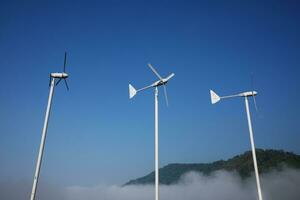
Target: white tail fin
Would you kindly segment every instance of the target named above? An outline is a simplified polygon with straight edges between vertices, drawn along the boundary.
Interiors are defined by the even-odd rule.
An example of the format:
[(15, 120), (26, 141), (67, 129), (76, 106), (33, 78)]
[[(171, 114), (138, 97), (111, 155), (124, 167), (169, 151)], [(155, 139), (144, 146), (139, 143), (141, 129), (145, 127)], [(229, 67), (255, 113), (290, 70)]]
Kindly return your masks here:
[(221, 98), (212, 90), (210, 90), (211, 98), (211, 103), (214, 104), (218, 102), (218, 100), (219, 102)]
[(129, 85), (129, 97), (130, 99), (134, 97), (135, 96), (137, 92), (135, 88), (130, 84)]

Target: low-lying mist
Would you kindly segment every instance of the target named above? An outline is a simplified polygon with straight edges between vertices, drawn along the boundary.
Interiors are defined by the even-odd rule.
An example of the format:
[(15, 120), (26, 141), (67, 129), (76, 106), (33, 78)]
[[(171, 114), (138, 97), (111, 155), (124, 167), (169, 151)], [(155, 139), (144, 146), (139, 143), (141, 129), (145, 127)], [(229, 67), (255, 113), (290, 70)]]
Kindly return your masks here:
[[(208, 176), (194, 172), (188, 173), (181, 177), (180, 181), (176, 184), (172, 185), (160, 185), (160, 199), (165, 200), (253, 200), (257, 200), (257, 193), (254, 176), (243, 181), (237, 173), (224, 171), (218, 171)], [(50, 185), (45, 185), (39, 189), (38, 199), (43, 200), (51, 200), (55, 199), (60, 200), (154, 200), (154, 185), (132, 185), (128, 186), (106, 185), (99, 185), (91, 187), (72, 186), (61, 188)], [(273, 171), (261, 176), (262, 187), (264, 200), (300, 200), (300, 170), (290, 169), (287, 168), (282, 171)], [(0, 199), (11, 200), (29, 199), (30, 191), (25, 191), (24, 186), (20, 183), (4, 183), (3, 181), (0, 185)]]

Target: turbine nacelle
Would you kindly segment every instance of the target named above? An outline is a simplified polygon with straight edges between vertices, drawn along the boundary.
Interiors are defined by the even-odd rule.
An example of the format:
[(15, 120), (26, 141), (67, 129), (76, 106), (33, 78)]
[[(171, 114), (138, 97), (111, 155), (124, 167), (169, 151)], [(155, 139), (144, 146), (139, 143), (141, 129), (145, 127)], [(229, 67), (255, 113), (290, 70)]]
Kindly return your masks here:
[(53, 78), (60, 78), (58, 79), (64, 78), (62, 79), (68, 78), (68, 74), (64, 72), (60, 73), (52, 73), (49, 75)]
[(242, 93), (239, 95), (245, 97), (252, 96), (256, 96), (257, 94), (257, 92), (255, 91), (249, 91), (247, 92)]

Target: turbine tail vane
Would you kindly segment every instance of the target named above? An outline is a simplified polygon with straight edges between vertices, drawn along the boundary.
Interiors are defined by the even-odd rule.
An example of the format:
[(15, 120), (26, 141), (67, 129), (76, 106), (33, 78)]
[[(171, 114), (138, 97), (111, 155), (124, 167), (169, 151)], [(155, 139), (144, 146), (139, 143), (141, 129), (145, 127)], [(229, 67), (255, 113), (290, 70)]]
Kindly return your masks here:
[(211, 103), (214, 104), (220, 101), (221, 98), (212, 90), (210, 90), (211, 99)]
[(129, 97), (130, 99), (134, 97), (135, 96), (137, 92), (135, 88), (130, 84), (129, 85)]

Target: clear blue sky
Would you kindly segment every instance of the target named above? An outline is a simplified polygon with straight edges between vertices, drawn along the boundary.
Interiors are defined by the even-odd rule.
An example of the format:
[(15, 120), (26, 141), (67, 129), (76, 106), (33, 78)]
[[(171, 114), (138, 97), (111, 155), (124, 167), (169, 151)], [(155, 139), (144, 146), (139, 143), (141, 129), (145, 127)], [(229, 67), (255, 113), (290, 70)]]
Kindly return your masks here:
[(167, 109), (162, 94), (160, 100), (160, 156), (161, 166), (175, 162), (208, 162), (220, 159), (225, 159), (250, 149), (247, 123), (243, 99), (232, 99), (216, 105), (210, 105), (209, 89), (212, 88), (221, 95), (231, 94), (251, 89), (250, 77), (253, 71), (255, 79), (254, 84), (258, 92), (257, 101), (259, 112), (255, 114), (251, 100), (255, 139), (258, 148), (274, 148), (300, 153), (300, 111), (298, 103), (300, 96), (300, 54), (299, 1), (125, 1), (30, 1), (1, 1), (0, 6), (0, 106), (0, 178), (14, 180), (27, 179), (32, 181), (41, 134), (48, 95), (49, 73), (62, 70), (64, 50), (69, 52), (68, 69), (70, 92), (66, 91), (62, 84), (56, 88), (46, 144), (41, 179), (65, 185), (92, 185), (100, 183), (112, 183), (121, 184), (133, 178), (141, 176), (153, 170), (154, 166), (154, 112), (153, 91), (150, 90), (138, 95), (132, 101), (128, 99), (128, 82), (138, 88), (153, 82), (156, 78), (146, 65), (150, 61), (164, 77), (173, 71), (176, 75), (168, 86), (170, 105)]

